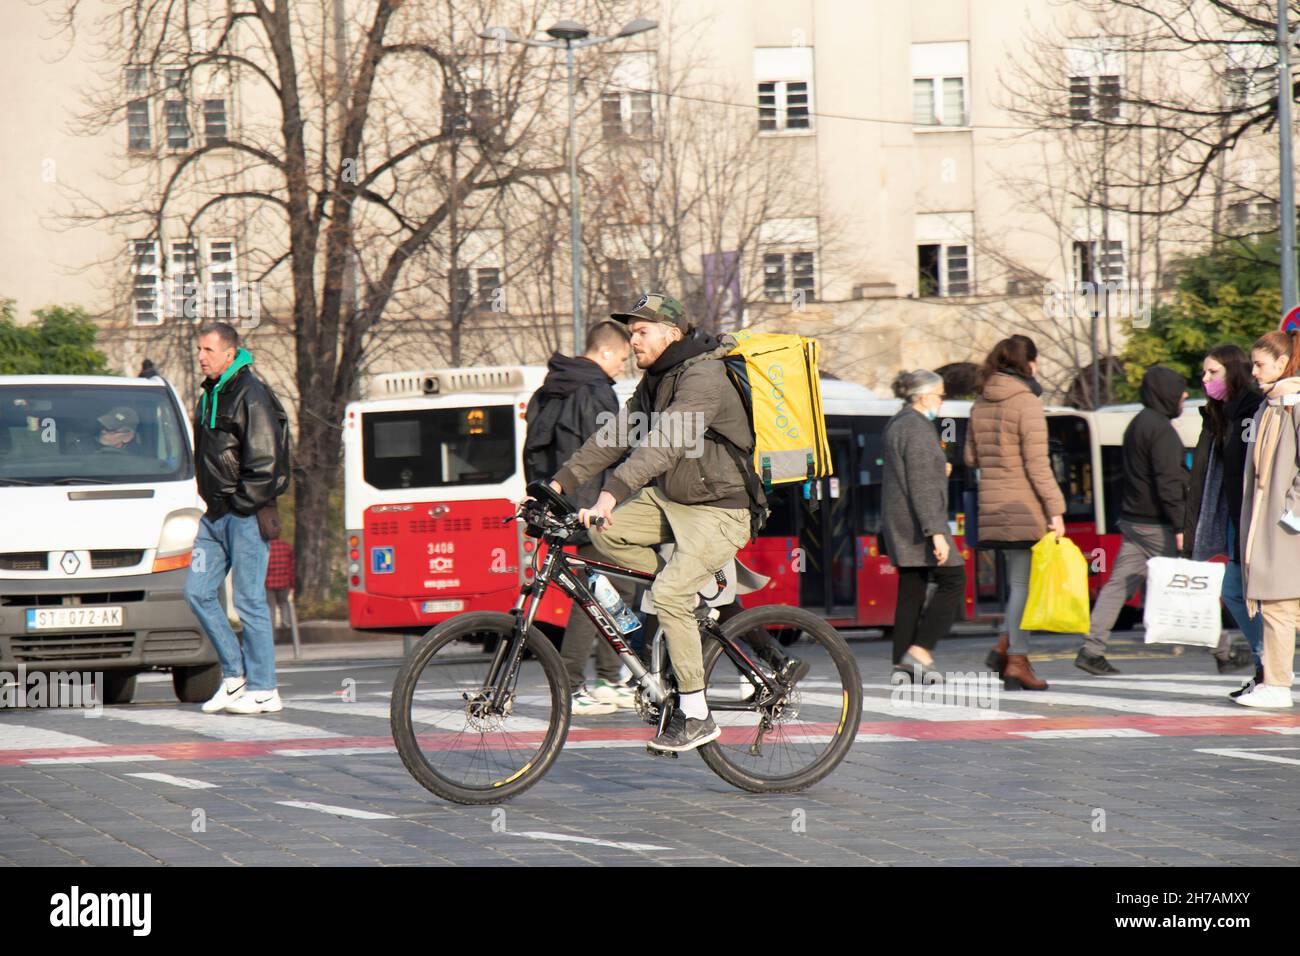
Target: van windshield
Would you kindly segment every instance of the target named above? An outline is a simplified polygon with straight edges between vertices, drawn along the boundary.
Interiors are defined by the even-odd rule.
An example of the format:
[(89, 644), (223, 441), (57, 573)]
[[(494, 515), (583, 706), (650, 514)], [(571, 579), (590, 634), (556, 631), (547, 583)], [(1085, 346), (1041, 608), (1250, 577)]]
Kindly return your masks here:
[(25, 385), (0, 384), (0, 485), (111, 484), (181, 480), (191, 478), (193, 470), (185, 429), (169, 391), (161, 386)]

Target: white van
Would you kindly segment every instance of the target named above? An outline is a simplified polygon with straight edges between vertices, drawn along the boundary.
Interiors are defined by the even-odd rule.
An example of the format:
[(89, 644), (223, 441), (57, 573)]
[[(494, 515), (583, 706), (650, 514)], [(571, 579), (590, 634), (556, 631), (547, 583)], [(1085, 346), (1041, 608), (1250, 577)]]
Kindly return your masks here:
[(196, 489), (191, 427), (175, 390), (160, 377), (34, 375), (0, 377), (0, 671), (103, 671), (103, 703), (129, 703), (134, 693), (137, 672), (170, 668), (177, 697), (190, 703), (205, 700), (215, 692), (221, 676), (215, 651), (183, 597), (190, 555), (204, 507)]

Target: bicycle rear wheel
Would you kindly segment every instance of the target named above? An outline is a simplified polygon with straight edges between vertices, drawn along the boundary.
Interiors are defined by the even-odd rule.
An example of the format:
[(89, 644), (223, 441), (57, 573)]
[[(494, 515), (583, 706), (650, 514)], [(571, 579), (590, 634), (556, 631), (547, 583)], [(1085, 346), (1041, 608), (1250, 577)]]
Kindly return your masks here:
[(723, 736), (699, 749), (703, 759), (714, 772), (736, 787), (755, 792), (794, 792), (811, 786), (833, 771), (851, 748), (860, 722), (862, 701), (861, 678), (852, 652), (837, 631), (816, 615), (801, 609), (777, 605), (748, 609), (725, 623), (721, 629), (771, 679), (780, 669), (803, 674), (773, 702), (762, 704), (762, 695), (716, 638), (707, 642), (704, 651), (706, 699)]
[(432, 630), (412, 649), (395, 679), (390, 712), (393, 738), (403, 764), (422, 786), (444, 799), (463, 804), (491, 804), (516, 796), (537, 782), (550, 768), (565, 743), (570, 718), (569, 682), (560, 656), (550, 641), (534, 628), (527, 635), (525, 654), (503, 713), (493, 713), (487, 687), (494, 655), (482, 652), (476, 644), (507, 649), (514, 633), (515, 617), (505, 613), (477, 612), (455, 616)]

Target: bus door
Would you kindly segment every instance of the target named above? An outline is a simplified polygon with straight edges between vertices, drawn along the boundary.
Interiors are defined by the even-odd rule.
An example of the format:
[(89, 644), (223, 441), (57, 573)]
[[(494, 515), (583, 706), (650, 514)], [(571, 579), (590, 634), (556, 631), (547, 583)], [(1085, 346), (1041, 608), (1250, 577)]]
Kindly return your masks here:
[(1100, 584), (1098, 574), (1103, 565), (1098, 559), (1103, 545), (1098, 524), (1098, 489), (1096, 480), (1093, 441), (1088, 419), (1079, 413), (1048, 416), (1049, 452), (1054, 477), (1061, 489), (1066, 505), (1064, 519), (1068, 537), (1080, 548), (1089, 564), (1089, 586), (1094, 595)]
[(799, 587), (799, 605), (824, 614), (829, 618), (856, 621), (857, 534), (856, 521), (858, 510), (856, 499), (854, 440), (849, 418), (845, 416), (827, 416), (828, 438), (834, 474), (813, 483), (809, 498), (803, 498), (802, 486), (798, 486), (799, 546), (802, 550), (804, 565)]

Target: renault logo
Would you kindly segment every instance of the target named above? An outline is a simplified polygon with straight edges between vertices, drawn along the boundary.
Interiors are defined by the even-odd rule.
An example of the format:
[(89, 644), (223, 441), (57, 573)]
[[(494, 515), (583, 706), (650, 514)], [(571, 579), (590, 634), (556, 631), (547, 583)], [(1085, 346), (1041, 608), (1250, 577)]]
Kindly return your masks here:
[(66, 551), (59, 563), (65, 574), (71, 575), (76, 574), (80, 566), (80, 561), (74, 552)]

